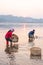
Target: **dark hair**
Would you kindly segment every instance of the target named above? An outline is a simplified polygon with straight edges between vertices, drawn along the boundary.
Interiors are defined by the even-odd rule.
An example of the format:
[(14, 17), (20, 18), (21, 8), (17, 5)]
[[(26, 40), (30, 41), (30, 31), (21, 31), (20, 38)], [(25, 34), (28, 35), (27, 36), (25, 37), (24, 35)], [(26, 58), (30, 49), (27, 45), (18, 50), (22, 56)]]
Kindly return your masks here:
[(34, 28), (33, 31), (35, 31)]
[(11, 32), (11, 30), (7, 31), (10, 32)]

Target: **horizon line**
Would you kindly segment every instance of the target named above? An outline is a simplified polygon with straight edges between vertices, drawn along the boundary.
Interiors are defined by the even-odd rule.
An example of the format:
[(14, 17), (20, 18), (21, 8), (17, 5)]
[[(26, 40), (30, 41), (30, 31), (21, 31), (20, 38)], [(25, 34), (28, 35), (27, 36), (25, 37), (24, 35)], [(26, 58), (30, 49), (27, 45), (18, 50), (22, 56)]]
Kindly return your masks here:
[(28, 16), (21, 16), (9, 14), (0, 14), (0, 16), (5, 16), (3, 15), (10, 16), (20, 17), (27, 18), (38, 19), (43, 19), (43, 18), (39, 17), (40, 18), (34, 17), (29, 16), (31, 17)]

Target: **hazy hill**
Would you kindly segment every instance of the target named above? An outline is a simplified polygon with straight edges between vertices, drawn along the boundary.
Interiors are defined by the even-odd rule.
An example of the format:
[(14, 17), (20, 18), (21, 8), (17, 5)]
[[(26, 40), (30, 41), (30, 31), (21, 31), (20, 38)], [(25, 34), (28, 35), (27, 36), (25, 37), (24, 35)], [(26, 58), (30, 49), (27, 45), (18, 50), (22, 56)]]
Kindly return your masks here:
[(36, 19), (28, 17), (21, 17), (9, 15), (0, 15), (0, 23), (3, 22), (19, 22), (17, 23), (22, 22), (43, 22), (43, 19)]

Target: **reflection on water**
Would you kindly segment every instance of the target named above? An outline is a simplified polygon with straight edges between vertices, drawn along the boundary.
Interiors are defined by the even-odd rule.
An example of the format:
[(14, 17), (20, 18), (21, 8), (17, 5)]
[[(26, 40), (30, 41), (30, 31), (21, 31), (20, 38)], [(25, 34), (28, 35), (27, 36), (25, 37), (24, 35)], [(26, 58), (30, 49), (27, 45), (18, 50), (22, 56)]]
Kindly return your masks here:
[(35, 45), (34, 40), (36, 39), (30, 38), (28, 40), (29, 48), (30, 46), (33, 47)]
[(13, 46), (11, 47), (9, 46), (5, 48), (5, 52), (9, 54), (11, 54), (13, 52), (18, 52), (18, 44), (13, 44)]
[(12, 53), (8, 55), (8, 57), (10, 60), (9, 61), (9, 65), (16, 65), (15, 56), (14, 57), (14, 52), (12, 52)]
[(30, 56), (30, 60), (31, 59), (41, 60), (41, 56)]
[(34, 42), (29, 42), (29, 46), (33, 47), (35, 44)]

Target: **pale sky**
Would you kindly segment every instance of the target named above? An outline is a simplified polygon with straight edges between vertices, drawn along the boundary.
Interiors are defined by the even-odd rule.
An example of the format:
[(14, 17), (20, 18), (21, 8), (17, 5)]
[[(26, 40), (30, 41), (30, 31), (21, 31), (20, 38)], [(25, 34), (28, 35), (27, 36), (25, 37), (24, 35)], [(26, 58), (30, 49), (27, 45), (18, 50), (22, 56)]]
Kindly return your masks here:
[(2, 14), (7, 15), (12, 15), (17, 16), (30, 17), (39, 18), (43, 18), (43, 0), (0, 0), (0, 15), (4, 15)]

